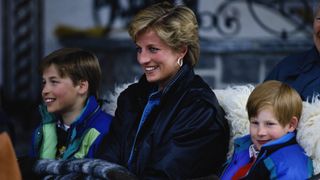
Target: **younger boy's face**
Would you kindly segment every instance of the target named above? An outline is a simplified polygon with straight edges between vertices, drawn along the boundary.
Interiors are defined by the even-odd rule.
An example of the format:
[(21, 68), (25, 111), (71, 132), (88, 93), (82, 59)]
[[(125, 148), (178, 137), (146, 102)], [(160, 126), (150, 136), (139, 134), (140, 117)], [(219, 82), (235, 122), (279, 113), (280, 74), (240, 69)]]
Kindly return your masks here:
[(47, 105), (48, 112), (61, 114), (62, 115), (74, 112), (81, 111), (82, 107), (82, 103), (79, 99), (79, 86), (74, 84), (72, 80), (68, 76), (64, 77), (60, 76), (54, 64), (45, 69), (42, 76), (42, 94), (43, 102)]
[(258, 112), (258, 113), (256, 117), (252, 117), (250, 120), (250, 132), (251, 138), (255, 146), (258, 150), (260, 150), (262, 146), (270, 141), (277, 139), (281, 137), (289, 132), (293, 131), (294, 129), (293, 130), (289, 124), (288, 124), (283, 127), (278, 121), (274, 115), (272, 108), (265, 108)]

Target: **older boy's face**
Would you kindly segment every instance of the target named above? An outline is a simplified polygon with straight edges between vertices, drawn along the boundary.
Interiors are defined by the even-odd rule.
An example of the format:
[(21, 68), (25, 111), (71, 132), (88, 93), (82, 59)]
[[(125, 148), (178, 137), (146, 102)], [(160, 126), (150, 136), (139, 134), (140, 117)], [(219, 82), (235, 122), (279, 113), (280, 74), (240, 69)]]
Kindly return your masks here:
[(82, 102), (79, 101), (80, 97), (79, 89), (79, 85), (74, 85), (73, 81), (68, 77), (61, 77), (56, 68), (54, 64), (48, 67), (50, 68), (45, 69), (42, 76), (42, 97), (44, 102), (47, 106), (48, 112), (57, 113), (63, 115), (69, 113), (69, 114), (74, 112), (81, 111), (82, 107)]
[(250, 120), (250, 132), (251, 138), (255, 146), (259, 151), (263, 145), (271, 141), (279, 138), (288, 133), (293, 131), (292, 127), (288, 124), (283, 127), (278, 121), (274, 115), (272, 108), (265, 108), (258, 112), (258, 113), (256, 117), (252, 117)]

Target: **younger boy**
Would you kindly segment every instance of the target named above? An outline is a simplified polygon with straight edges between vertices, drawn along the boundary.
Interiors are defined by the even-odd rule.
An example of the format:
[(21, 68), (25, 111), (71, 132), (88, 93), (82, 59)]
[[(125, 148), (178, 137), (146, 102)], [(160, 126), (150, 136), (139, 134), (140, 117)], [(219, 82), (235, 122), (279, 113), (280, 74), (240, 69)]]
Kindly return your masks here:
[(42, 118), (42, 122), (38, 128), (34, 131), (31, 156), (41, 159), (58, 159), (87, 158), (92, 157), (102, 137), (108, 133), (110, 124), (112, 117), (102, 111), (97, 101), (101, 75), (101, 69), (97, 57), (90, 52), (75, 48), (62, 48), (46, 56), (41, 63), (40, 67), (40, 71), (42, 75), (42, 96), (44, 104), (39, 107)]
[(278, 81), (268, 81), (257, 86), (250, 95), (246, 106), (250, 123), (250, 134), (235, 140), (234, 145), (234, 152), (225, 169), (221, 177), (222, 180), (228, 179), (307, 179), (312, 176), (313, 169), (311, 159), (307, 157), (303, 149), (296, 141), (296, 130), (302, 110), (302, 101), (298, 93), (292, 88), (285, 84)]

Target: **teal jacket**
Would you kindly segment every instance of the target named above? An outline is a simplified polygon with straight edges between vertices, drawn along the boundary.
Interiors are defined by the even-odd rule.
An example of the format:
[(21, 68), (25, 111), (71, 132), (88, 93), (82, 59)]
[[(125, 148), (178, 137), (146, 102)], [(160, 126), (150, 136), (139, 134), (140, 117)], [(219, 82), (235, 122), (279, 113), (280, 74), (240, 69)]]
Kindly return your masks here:
[[(104, 136), (108, 133), (110, 124), (112, 119), (112, 116), (102, 111), (94, 96), (90, 96), (80, 116), (71, 124), (70, 129), (68, 137), (68, 144), (64, 153), (62, 159), (81, 158), (91, 158), (95, 152), (103, 136)], [(40, 125), (34, 132), (33, 136), (31, 152), (30, 153), (31, 157), (34, 157), (42, 159), (56, 159), (57, 143), (57, 132), (56, 130), (58, 118), (51, 114), (46, 111), (46, 107), (40, 105), (40, 112), (42, 116), (42, 121)]]

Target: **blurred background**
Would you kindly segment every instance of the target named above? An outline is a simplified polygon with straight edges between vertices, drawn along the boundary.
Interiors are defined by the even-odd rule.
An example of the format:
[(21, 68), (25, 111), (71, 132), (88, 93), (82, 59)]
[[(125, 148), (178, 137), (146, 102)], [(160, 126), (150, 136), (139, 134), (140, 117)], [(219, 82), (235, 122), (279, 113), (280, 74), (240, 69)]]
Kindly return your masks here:
[[(37, 107), (40, 102), (41, 78), (37, 69), (42, 57), (61, 47), (78, 47), (95, 52), (99, 58), (103, 74), (101, 92), (104, 96), (113, 90), (115, 86), (133, 81), (139, 77), (142, 73), (136, 61), (135, 47), (127, 33), (127, 25), (134, 14), (142, 8), (159, 1), (154, 0), (2, 0), (0, 5), (1, 13), (0, 23), (1, 27), (0, 34), (0, 68), (1, 108), (13, 125), (15, 133), (14, 144), (18, 156), (23, 155), (28, 151), (32, 131), (40, 121)], [(181, 0), (172, 1), (171, 2), (188, 5), (197, 14), (199, 25), (201, 44), (201, 57), (195, 72), (202, 76), (212, 88), (224, 88), (231, 85), (250, 84), (261, 83), (269, 71), (285, 56), (309, 49), (312, 45), (312, 15), (315, 1), (311, 0)]]

